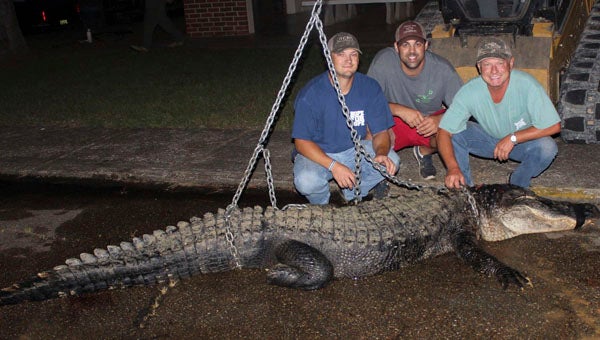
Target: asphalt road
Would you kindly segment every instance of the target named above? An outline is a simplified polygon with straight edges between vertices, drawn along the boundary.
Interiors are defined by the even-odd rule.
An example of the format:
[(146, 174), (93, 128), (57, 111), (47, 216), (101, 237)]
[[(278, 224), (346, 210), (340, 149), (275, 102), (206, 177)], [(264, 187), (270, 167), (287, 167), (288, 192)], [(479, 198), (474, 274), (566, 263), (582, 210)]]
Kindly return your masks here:
[[(357, 280), (339, 280), (322, 290), (306, 292), (266, 285), (264, 272), (256, 270), (243, 270), (195, 277), (179, 282), (162, 294), (157, 286), (107, 291), (84, 296), (0, 307), (0, 339), (79, 339), (91, 337), (101, 339), (182, 339), (281, 338), (374, 339), (475, 338), (590, 339), (600, 337), (600, 275), (598, 271), (600, 244), (600, 227), (594, 226), (583, 231), (522, 236), (503, 242), (484, 244), (487, 250), (507, 263), (527, 273), (534, 285), (522, 291), (513, 288), (504, 292), (495, 280), (474, 272), (450, 254), (393, 272)], [(227, 205), (233, 197), (231, 193), (188, 191), (190, 192), (139, 191), (124, 187), (102, 188), (51, 186), (19, 186), (3, 183), (0, 201), (0, 286), (4, 287), (63, 262), (66, 258), (119, 242)], [(264, 192), (245, 194), (240, 206), (269, 203)], [(278, 195), (281, 204), (297, 201), (297, 196), (283, 192)], [(150, 308), (157, 299), (158, 307)]]

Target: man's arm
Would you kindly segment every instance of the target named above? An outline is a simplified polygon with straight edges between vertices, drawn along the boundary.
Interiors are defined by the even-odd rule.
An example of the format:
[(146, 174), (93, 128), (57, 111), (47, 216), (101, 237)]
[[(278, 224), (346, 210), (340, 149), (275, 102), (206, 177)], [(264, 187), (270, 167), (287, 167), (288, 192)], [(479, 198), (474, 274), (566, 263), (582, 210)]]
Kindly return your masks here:
[(383, 164), (386, 168), (387, 172), (393, 176), (396, 172), (396, 166), (392, 160), (387, 156), (390, 151), (391, 145), (390, 136), (387, 130), (384, 130), (373, 135), (373, 148), (375, 152), (375, 156), (374, 161)]
[(437, 135), (438, 151), (442, 158), (447, 168), (447, 173), (445, 177), (445, 185), (449, 188), (459, 188), (466, 185), (465, 179), (456, 160), (451, 140), (452, 136), (449, 132), (441, 128), (440, 128)]
[[(560, 126), (560, 122), (559, 122), (549, 127), (544, 129), (539, 129), (532, 126), (528, 128), (518, 131), (514, 133), (517, 139), (517, 143), (521, 143), (532, 140), (554, 135), (560, 132), (561, 128)], [(501, 161), (504, 161), (508, 159), (510, 153), (515, 146), (510, 140), (511, 135), (507, 135), (498, 142), (494, 150), (494, 158), (495, 158)]]
[[(328, 169), (334, 160), (325, 153), (315, 142), (296, 138), (294, 142), (297, 151), (302, 155), (312, 161)], [(354, 187), (355, 183), (355, 179), (354, 172), (341, 163), (335, 162), (331, 170), (333, 176), (335, 180), (341, 188), (346, 188), (350, 189)]]

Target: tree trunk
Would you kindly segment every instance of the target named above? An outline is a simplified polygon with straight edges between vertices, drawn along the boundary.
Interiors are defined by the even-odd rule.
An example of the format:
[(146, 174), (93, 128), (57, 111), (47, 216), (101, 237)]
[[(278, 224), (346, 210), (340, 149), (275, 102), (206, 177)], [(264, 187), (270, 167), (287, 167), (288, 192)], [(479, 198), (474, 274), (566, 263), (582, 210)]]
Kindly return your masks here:
[(16, 56), (26, 54), (28, 51), (28, 47), (17, 21), (16, 14), (12, 0), (0, 0), (0, 58), (6, 57), (11, 55)]

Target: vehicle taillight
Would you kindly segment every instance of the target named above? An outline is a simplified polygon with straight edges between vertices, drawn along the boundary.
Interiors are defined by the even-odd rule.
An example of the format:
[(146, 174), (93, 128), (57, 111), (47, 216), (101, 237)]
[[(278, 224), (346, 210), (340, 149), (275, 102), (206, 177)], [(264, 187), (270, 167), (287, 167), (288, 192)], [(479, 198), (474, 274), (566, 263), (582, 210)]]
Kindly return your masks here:
[(43, 22), (46, 22), (47, 21), (47, 17), (45, 11), (42, 11), (41, 14)]

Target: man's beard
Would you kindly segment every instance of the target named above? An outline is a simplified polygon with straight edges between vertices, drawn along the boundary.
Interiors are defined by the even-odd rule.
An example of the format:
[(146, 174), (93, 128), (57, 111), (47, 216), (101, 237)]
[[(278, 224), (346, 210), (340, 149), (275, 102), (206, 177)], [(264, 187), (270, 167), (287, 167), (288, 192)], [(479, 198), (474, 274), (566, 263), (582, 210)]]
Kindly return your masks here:
[(416, 55), (409, 55), (406, 59), (408, 60), (402, 60), (403, 64), (409, 69), (413, 70), (419, 68), (423, 62), (424, 59), (423, 58), (413, 61), (407, 59), (411, 57)]

